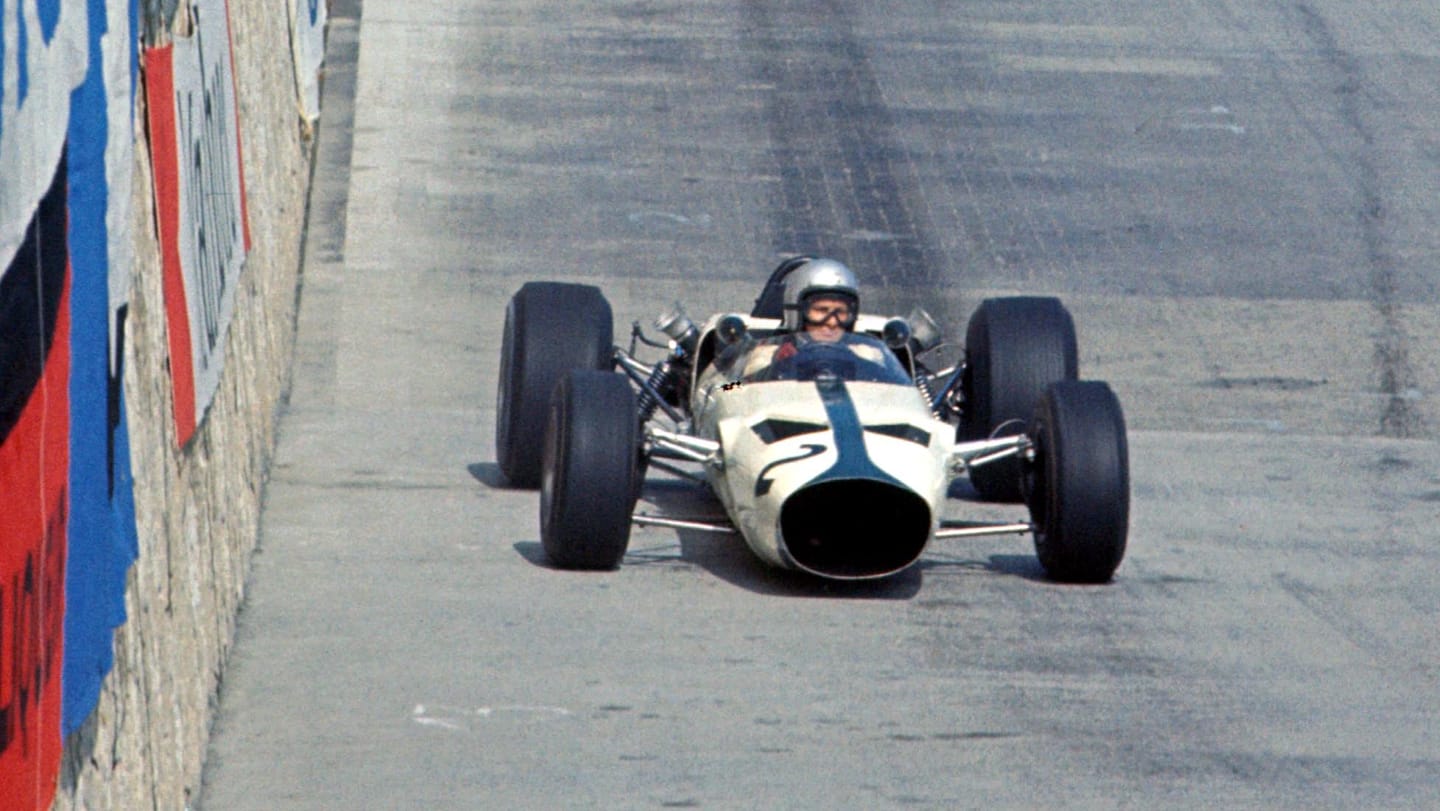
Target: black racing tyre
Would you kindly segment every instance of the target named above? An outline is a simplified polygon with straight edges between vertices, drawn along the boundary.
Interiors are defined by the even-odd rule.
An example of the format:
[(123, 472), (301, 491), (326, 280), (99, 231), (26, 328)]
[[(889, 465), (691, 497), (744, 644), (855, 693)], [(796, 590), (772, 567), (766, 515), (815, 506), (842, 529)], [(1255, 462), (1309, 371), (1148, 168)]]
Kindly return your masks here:
[(542, 444), (551, 394), (558, 381), (572, 369), (609, 370), (613, 363), (613, 316), (610, 306), (599, 289), (593, 286), (548, 282), (527, 282), (510, 300), (505, 316), (497, 397), (496, 452), (498, 464), (508, 483), (522, 488), (539, 486)]
[(1036, 453), (1025, 480), (1037, 555), (1048, 575), (1059, 582), (1107, 583), (1122, 560), (1126, 548), (1130, 494), (1126, 429), (1119, 401), (1106, 383), (1094, 381), (1064, 381), (1053, 384), (1040, 401), (1029, 431)]
[[(968, 322), (966, 341), (966, 368), (962, 382), (964, 406), (956, 438), (962, 441), (1021, 434), (1042, 395), (1052, 382), (1078, 379), (1078, 349), (1073, 319), (1059, 299), (1048, 297), (1012, 297), (985, 299)], [(1020, 483), (1023, 470), (1020, 460), (1011, 457), (974, 468), (969, 476), (977, 492), (987, 500), (1012, 503), (1022, 501)]]
[(541, 540), (548, 558), (559, 568), (612, 569), (618, 566), (627, 548), (636, 490), (634, 483), (639, 428), (635, 393), (626, 379), (619, 374), (592, 370), (576, 370), (563, 377), (553, 392), (544, 440), (540, 506)]

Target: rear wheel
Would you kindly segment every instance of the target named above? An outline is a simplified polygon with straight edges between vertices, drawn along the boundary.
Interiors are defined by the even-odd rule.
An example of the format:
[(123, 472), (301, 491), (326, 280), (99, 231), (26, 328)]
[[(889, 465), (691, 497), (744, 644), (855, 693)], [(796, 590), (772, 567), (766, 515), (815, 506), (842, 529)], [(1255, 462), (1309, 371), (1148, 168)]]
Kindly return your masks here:
[[(1049, 297), (1009, 297), (984, 300), (968, 322), (966, 341), (966, 369), (963, 381), (964, 407), (956, 438), (962, 441), (1021, 434), (1046, 388), (1055, 381), (1078, 379), (1078, 352), (1073, 318), (1058, 299)], [(1019, 459), (1007, 458), (976, 467), (971, 472), (971, 482), (982, 497), (990, 501), (1017, 502), (1023, 500), (1020, 485), (1023, 468)]]
[(1035, 528), (1034, 537), (1038, 559), (1052, 578), (1061, 582), (1100, 583), (1109, 581), (1124, 556), (1128, 529), (1129, 487), (1128, 454), (1124, 418), (1117, 398), (1105, 382), (1062, 381), (1051, 386), (1040, 402), (1029, 431), (1037, 455), (1026, 478), (1030, 511)]
[(550, 282), (529, 282), (513, 296), (506, 311), (497, 399), (496, 451), (499, 467), (512, 486), (533, 487), (539, 485), (542, 447), (550, 396), (559, 379), (572, 369), (610, 370), (613, 350), (613, 318), (611, 308), (598, 287)]
[(553, 393), (543, 448), (540, 509), (542, 544), (549, 559), (559, 568), (612, 569), (618, 566), (626, 550), (637, 488), (633, 480), (637, 473), (638, 423), (635, 395), (627, 380), (616, 373), (577, 369), (563, 378)]

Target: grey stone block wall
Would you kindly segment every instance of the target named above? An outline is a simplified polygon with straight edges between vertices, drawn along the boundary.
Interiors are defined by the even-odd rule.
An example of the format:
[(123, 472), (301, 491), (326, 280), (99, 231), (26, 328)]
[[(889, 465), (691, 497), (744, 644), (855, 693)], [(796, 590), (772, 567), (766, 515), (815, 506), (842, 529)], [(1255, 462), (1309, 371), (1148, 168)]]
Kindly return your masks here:
[(288, 385), (311, 154), (297, 109), (288, 17), (283, 0), (230, 3), (252, 246), (238, 288), (220, 390), (193, 442), (182, 450), (175, 443), (153, 190), (143, 93), (137, 93), (134, 205), (135, 260), (126, 360), (126, 385), (140, 552), (127, 580), (127, 622), (115, 635), (115, 664), (92, 716), (67, 744), (54, 809), (184, 809), (198, 790), (218, 683), (232, 639), (250, 556), (256, 545), (263, 488), (274, 443), (277, 414)]

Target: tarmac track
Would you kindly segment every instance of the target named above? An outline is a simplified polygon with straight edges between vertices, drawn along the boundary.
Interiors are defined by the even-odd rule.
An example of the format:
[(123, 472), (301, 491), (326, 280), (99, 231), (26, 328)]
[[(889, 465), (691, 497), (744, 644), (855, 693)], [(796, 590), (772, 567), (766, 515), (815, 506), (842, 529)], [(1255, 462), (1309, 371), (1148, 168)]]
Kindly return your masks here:
[[(1437, 315), (1435, 297), (1440, 217), (1440, 12), (1424, 4), (1249, 2), (524, 2), (380, 3), (335, 5), (293, 393), (268, 491), (264, 535), (222, 697), (200, 804), (207, 809), (341, 808), (1430, 807), (1440, 800), (1440, 631)], [(767, 570), (732, 540), (688, 532), (637, 529), (621, 570), (589, 575), (548, 569), (537, 539), (536, 494), (503, 487), (491, 448), (500, 321), (507, 297), (529, 278), (602, 284), (622, 328), (680, 297), (694, 314), (748, 307), (778, 258), (798, 251), (838, 256), (862, 273), (871, 310), (927, 306), (957, 335), (980, 298), (1001, 292), (1062, 294), (1080, 325), (1082, 374), (1114, 385), (1130, 421), (1134, 500), (1130, 553), (1112, 585), (1075, 589), (1046, 583), (1023, 539), (937, 544), (910, 573), (878, 584), (834, 586)], [(689, 487), (655, 477), (644, 492), (648, 508), (695, 516), (719, 508)], [(1016, 516), (1015, 510), (954, 500), (954, 516)]]

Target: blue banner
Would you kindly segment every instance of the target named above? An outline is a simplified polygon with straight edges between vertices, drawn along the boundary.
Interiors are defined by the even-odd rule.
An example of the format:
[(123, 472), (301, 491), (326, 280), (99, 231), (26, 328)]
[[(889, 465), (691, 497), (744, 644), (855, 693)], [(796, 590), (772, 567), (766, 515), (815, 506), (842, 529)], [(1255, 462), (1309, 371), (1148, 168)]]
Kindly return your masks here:
[[(102, 53), (109, 25), (105, 0), (87, 0), (89, 64), (82, 83), (72, 96), (68, 139), (70, 251), (73, 272), (71, 308), (70, 469), (69, 561), (67, 565), (62, 735), (69, 736), (95, 708), (102, 682), (113, 663), (113, 630), (125, 622), (125, 575), (138, 553), (123, 387), (122, 353), (124, 306), (113, 308), (110, 293), (110, 234), (106, 215), (112, 204), (107, 173), (107, 144), (130, 138), (128, 117), (111, 123)], [(126, 30), (109, 39), (128, 48), (132, 38)], [(126, 127), (125, 139), (111, 139), (109, 126)], [(128, 82), (132, 72), (126, 68), (117, 79)]]

